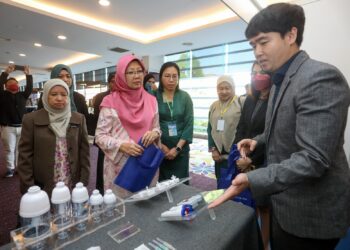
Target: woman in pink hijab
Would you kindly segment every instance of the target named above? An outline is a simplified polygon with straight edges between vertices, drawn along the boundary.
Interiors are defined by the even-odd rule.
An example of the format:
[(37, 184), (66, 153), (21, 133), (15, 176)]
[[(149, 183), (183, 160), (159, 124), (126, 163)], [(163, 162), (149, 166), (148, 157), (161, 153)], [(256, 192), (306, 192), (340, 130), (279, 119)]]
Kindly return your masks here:
[[(144, 66), (140, 60), (132, 55), (125, 55), (119, 61), (117, 65), (117, 70), (115, 78), (115, 91), (105, 97), (100, 106), (100, 112), (95, 137), (95, 141), (105, 154), (104, 165), (104, 190), (114, 187), (113, 181), (120, 172), (129, 156), (140, 156), (143, 152), (143, 148), (136, 143), (141, 139), (145, 148), (153, 143), (159, 143), (160, 133), (158, 110), (157, 102), (155, 97), (146, 92), (143, 87), (143, 81), (145, 70)], [(155, 177), (154, 181), (158, 180), (158, 172)]]

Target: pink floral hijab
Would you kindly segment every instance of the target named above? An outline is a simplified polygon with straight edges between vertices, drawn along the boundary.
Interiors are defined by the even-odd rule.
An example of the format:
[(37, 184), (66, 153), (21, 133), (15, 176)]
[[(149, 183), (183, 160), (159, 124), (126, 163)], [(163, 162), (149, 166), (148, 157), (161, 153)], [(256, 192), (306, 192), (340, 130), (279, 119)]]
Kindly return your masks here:
[(144, 135), (144, 133), (152, 129), (153, 118), (157, 108), (157, 103), (155, 97), (146, 92), (142, 86), (138, 89), (131, 89), (127, 84), (125, 75), (128, 65), (133, 61), (138, 61), (144, 71), (144, 65), (140, 60), (132, 55), (126, 55), (121, 57), (117, 65), (115, 79), (115, 91), (104, 98), (100, 106), (101, 108), (103, 107), (112, 108), (116, 110), (123, 127), (124, 127), (132, 140), (137, 143), (140, 138)]

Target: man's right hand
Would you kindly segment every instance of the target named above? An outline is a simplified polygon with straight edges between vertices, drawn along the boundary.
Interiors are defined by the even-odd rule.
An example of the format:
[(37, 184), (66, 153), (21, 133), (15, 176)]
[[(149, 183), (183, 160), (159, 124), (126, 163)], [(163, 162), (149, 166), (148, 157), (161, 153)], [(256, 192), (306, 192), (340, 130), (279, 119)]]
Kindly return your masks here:
[(15, 65), (11, 65), (13, 64), (9, 65), (6, 69), (5, 72), (8, 74), (12, 73), (15, 69)]
[(257, 143), (258, 142), (252, 139), (244, 139), (237, 143), (237, 148), (240, 152), (241, 156), (243, 159), (247, 157), (247, 155), (248, 155), (255, 150)]

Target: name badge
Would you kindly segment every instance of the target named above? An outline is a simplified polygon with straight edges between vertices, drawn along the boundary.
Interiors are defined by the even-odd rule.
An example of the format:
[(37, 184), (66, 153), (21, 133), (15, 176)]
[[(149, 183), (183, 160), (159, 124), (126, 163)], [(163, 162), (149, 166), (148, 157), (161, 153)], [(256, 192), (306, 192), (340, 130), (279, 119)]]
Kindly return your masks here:
[(169, 136), (177, 136), (177, 130), (176, 123), (174, 122), (169, 122), (168, 124), (168, 128)]
[(223, 119), (219, 119), (217, 122), (217, 131), (224, 131), (224, 127), (225, 121)]

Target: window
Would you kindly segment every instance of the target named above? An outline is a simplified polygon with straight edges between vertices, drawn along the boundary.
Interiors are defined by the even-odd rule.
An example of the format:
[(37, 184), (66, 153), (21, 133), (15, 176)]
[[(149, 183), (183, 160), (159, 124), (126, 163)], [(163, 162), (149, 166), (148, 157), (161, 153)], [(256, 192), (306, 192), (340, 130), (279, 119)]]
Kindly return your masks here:
[(107, 75), (110, 73), (116, 72), (116, 66), (111, 66), (107, 68)]
[(93, 71), (88, 71), (90, 72), (85, 72), (84, 75), (84, 81), (93, 81)]
[(216, 83), (218, 76), (225, 74), (231, 75), (234, 80), (236, 88), (236, 95), (241, 95), (245, 93), (244, 85), (250, 82), (250, 76), (251, 66), (255, 59), (252, 48), (247, 40), (243, 40), (226, 44), (222, 44), (194, 50), (185, 51), (165, 56), (164, 59), (165, 62), (172, 61), (179, 65), (181, 74), (180, 87), (191, 95), (194, 106), (194, 133), (206, 133), (208, 114), (210, 105), (217, 99)]
[(95, 81), (107, 82), (106, 75), (106, 70), (104, 67), (103, 69), (95, 70)]

